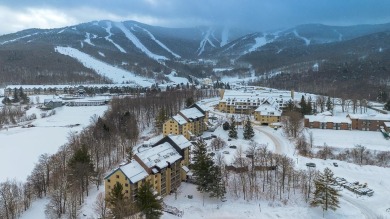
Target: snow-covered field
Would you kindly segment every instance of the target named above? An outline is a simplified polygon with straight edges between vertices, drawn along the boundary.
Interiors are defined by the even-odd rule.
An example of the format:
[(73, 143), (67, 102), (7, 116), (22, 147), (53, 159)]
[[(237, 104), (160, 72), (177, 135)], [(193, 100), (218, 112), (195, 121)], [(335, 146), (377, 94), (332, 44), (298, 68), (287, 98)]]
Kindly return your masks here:
[[(385, 151), (390, 150), (390, 141), (384, 138), (381, 132), (353, 130), (338, 130), (306, 129), (306, 133), (311, 132), (313, 133), (314, 142), (314, 146), (323, 146), (326, 144), (331, 147), (342, 148), (353, 148), (357, 145), (361, 145), (373, 150)], [(308, 136), (308, 134), (305, 135)]]
[[(56, 114), (52, 116), (44, 118), (39, 117), (42, 111), (35, 106), (28, 110), (27, 115), (35, 113), (38, 118), (30, 123), (36, 127), (24, 128), (20, 127), (0, 129), (0, 182), (10, 179), (15, 179), (21, 181), (25, 181), (27, 177), (31, 172), (40, 155), (44, 153), (52, 154), (56, 152), (60, 146), (66, 143), (68, 137), (71, 132), (78, 132), (90, 124), (90, 120), (91, 116), (96, 115), (101, 116), (107, 110), (108, 106), (75, 107), (70, 107), (64, 106), (55, 109)], [(76, 124), (81, 124), (77, 126), (71, 126)], [(41, 99), (43, 102), (43, 95)]]

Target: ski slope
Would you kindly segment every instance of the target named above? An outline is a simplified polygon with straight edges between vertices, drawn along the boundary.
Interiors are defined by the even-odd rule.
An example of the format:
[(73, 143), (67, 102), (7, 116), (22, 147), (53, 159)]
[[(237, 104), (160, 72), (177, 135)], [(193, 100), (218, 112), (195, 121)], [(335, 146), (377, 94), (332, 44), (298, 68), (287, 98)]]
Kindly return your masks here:
[(138, 26), (139, 25), (134, 25), (138, 28), (139, 28), (147, 33), (153, 41), (154, 41), (164, 49), (170, 53), (177, 58), (181, 58), (181, 56), (175, 53), (171, 50), (164, 44), (160, 41), (156, 39), (154, 35), (149, 31), (143, 28)]
[(74, 48), (68, 47), (59, 47), (59, 46), (55, 48), (55, 51), (61, 54), (69, 56), (76, 59), (86, 67), (95, 70), (99, 74), (106, 77), (112, 79), (114, 83), (131, 82), (143, 87), (149, 87), (153, 84), (152, 80), (142, 77), (137, 76), (133, 73), (117, 67), (108, 64), (93, 57)]
[(109, 35), (105, 37), (105, 39), (113, 44), (117, 49), (123, 53), (127, 53), (122, 47), (117, 44), (110, 38), (113, 34), (111, 32), (112, 25), (111, 22), (107, 21), (109, 22), (106, 22), (107, 26), (108, 27), (104, 28), (108, 34)]
[(131, 31), (126, 28), (123, 23), (119, 22), (115, 23), (115, 24), (117, 28), (118, 27), (133, 44), (148, 56), (153, 59), (158, 60), (167, 60), (169, 59), (164, 56), (157, 55), (148, 50), (139, 40), (135, 35), (131, 33)]

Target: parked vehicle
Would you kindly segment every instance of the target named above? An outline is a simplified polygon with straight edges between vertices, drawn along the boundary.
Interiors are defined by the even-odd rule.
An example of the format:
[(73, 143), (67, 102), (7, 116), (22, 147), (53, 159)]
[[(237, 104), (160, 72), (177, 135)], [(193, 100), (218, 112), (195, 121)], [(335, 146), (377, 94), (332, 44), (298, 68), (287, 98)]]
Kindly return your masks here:
[(230, 152), (228, 151), (223, 151), (223, 154), (230, 154)]
[(237, 149), (237, 146), (233, 145), (232, 145), (230, 146), (229, 147), (229, 148), (236, 149)]
[(314, 163), (306, 163), (306, 166), (309, 167), (316, 167), (316, 164)]
[(336, 167), (338, 167), (338, 164), (335, 162), (332, 164)]

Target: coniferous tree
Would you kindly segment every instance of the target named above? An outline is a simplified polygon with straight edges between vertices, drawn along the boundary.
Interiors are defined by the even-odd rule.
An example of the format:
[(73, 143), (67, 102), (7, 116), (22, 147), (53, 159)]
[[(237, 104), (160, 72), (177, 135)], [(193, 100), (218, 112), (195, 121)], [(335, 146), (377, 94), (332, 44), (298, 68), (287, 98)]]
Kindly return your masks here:
[(71, 181), (76, 182), (79, 187), (81, 191), (81, 196), (83, 196), (83, 193), (86, 192), (88, 197), (88, 190), (89, 182), (94, 179), (96, 178), (96, 174), (92, 160), (85, 145), (82, 145), (81, 148), (78, 148), (73, 155), (69, 161), (68, 166), (69, 164), (69, 171), (68, 175)]
[(110, 212), (114, 219), (115, 218), (125, 218), (125, 217), (135, 213), (135, 206), (133, 206), (128, 198), (126, 198), (123, 192), (123, 187), (118, 181), (114, 186), (112, 190), (110, 191), (109, 195), (106, 200), (110, 204), (109, 206), (111, 211)]
[(223, 178), (221, 167), (214, 165), (210, 174), (213, 176), (213, 180), (210, 186), (210, 197), (214, 197), (218, 198), (222, 200), (225, 198), (226, 190), (225, 184)]
[(193, 152), (193, 163), (191, 167), (192, 169), (196, 184), (197, 184), (197, 190), (203, 193), (209, 191), (210, 186), (210, 182), (212, 182), (212, 177), (211, 170), (214, 164), (213, 160), (207, 152), (206, 144), (203, 140), (199, 139), (196, 143)]
[(331, 111), (333, 108), (333, 106), (331, 100), (329, 95), (326, 103), (327, 111)]
[(227, 131), (228, 130), (230, 129), (230, 125), (229, 122), (225, 121), (227, 122), (223, 123), (223, 130)]
[(304, 115), (308, 114), (307, 113), (307, 104), (305, 99), (303, 95), (302, 95), (300, 103), (301, 109), (301, 113)]
[(339, 196), (338, 192), (333, 186), (335, 180), (333, 176), (333, 172), (328, 168), (324, 168), (324, 173), (319, 173), (316, 179), (314, 180), (315, 186), (314, 196), (310, 204), (313, 207), (321, 206), (324, 212), (330, 209), (335, 211), (339, 206), (339, 200), (340, 194)]
[(147, 219), (157, 219), (161, 217), (162, 213), (162, 204), (158, 197), (157, 193), (155, 193), (154, 194), (152, 185), (148, 182), (146, 182), (140, 187), (136, 197), (136, 203), (139, 210), (146, 218)]
[(387, 101), (385, 105), (384, 106), (384, 110), (390, 111), (390, 101)]
[(235, 116), (232, 116), (230, 125), (229, 130), (229, 134), (227, 135), (231, 138), (233, 138), (237, 139), (237, 135), (236, 124), (234, 117)]
[(243, 136), (244, 134), (244, 139), (249, 140), (247, 139), (251, 139), (254, 135), (253, 126), (252, 128), (251, 122), (249, 118), (250, 117), (247, 117), (247, 121), (245, 122), (244, 131)]
[(193, 97), (188, 97), (185, 101), (186, 107), (189, 107), (195, 103), (195, 101)]

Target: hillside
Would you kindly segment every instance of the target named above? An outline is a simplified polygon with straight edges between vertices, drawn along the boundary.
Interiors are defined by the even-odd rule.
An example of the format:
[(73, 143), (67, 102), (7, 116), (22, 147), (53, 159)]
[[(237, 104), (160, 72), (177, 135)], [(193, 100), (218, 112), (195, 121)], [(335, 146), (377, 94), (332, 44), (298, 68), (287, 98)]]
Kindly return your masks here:
[[(259, 78), (259, 84), (281, 88), (323, 93), (339, 93), (342, 87), (347, 92), (362, 95), (366, 98), (373, 98), (363, 91), (362, 87), (377, 89), (378, 85), (387, 87), (388, 57), (390, 24), (346, 26), (330, 26), (319, 24), (308, 24), (268, 33), (254, 32), (237, 28), (209, 27), (171, 28), (152, 26), (133, 21), (117, 22), (103, 20), (55, 29), (30, 29), (11, 34), (0, 36), (0, 85), (19, 84), (36, 84), (49, 83), (53, 84), (76, 83), (127, 83), (134, 76), (162, 80), (174, 70), (181, 77), (193, 76), (198, 78), (211, 77), (217, 79), (225, 76), (243, 78), (253, 74)], [(108, 77), (112, 71), (120, 72), (121, 78)], [(213, 68), (229, 69), (231, 70), (215, 72)], [(64, 50), (71, 51), (79, 56), (63, 52)], [(317, 70), (313, 71), (313, 66), (318, 66)], [(99, 66), (105, 66), (105, 72)], [(81, 61), (80, 56), (87, 57)], [(97, 66), (90, 66), (98, 62)]]

